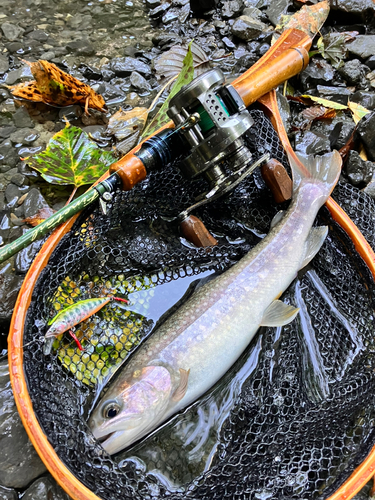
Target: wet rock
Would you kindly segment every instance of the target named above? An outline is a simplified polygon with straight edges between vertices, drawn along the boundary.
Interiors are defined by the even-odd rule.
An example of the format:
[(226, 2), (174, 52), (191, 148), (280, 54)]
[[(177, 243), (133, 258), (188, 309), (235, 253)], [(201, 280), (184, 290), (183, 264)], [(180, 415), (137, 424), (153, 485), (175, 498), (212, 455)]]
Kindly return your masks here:
[(0, 127), (0, 139), (4, 139), (9, 138), (12, 133), (16, 131), (16, 127), (11, 125), (10, 126), (2, 127)]
[(59, 114), (59, 119), (65, 121), (66, 118), (69, 121), (75, 120), (81, 117), (83, 113), (82, 107), (79, 105), (71, 105), (60, 109)]
[(161, 32), (152, 37), (152, 43), (156, 46), (162, 47), (172, 45), (180, 44), (182, 40), (181, 37), (174, 33)]
[(66, 46), (68, 50), (78, 55), (84, 55), (88, 56), (96, 54), (95, 53), (95, 49), (89, 40), (82, 39), (80, 40), (76, 40), (68, 43)]
[(11, 167), (15, 166), (17, 162), (17, 156), (16, 152), (13, 147), (10, 139), (8, 138), (1, 142), (0, 143), (0, 165), (7, 165)]
[(18, 498), (17, 492), (14, 489), (6, 488), (2, 486), (0, 486), (0, 500), (17, 500)]
[(374, 70), (375, 68), (375, 55), (374, 55), (370, 57), (365, 61), (365, 64), (372, 70)]
[(242, 40), (249, 41), (253, 39), (258, 37), (266, 27), (266, 25), (260, 21), (256, 19), (246, 16), (241, 16), (236, 19), (232, 27), (232, 33)]
[(228, 37), (224, 37), (223, 36), (222, 41), (229, 50), (232, 50), (236, 48), (236, 46)]
[(304, 133), (297, 133), (295, 137), (295, 150), (303, 154), (321, 154), (326, 153), (331, 151), (329, 138), (317, 132), (308, 131)]
[(138, 94), (134, 92), (129, 92), (131, 93), (127, 94), (125, 101), (125, 103), (131, 106), (131, 107), (135, 107), (139, 104), (140, 98)]
[(319, 95), (320, 96), (329, 100), (333, 100), (334, 101), (342, 104), (347, 105), (349, 98), (352, 99), (352, 91), (344, 87), (336, 87), (332, 86), (318, 85), (317, 88)]
[(193, 12), (201, 12), (209, 10), (215, 8), (218, 3), (218, 0), (190, 0), (190, 7)]
[(45, 31), (37, 29), (28, 34), (28, 38), (30, 38), (38, 41), (43, 43), (47, 41), (48, 39), (48, 35)]
[(372, 0), (331, 0), (330, 2), (332, 10), (337, 10), (343, 12), (352, 14), (359, 15), (366, 17), (366, 13), (373, 14), (375, 7)]
[(375, 92), (358, 91), (352, 95), (350, 99), (353, 102), (359, 103), (360, 104), (364, 107), (369, 110), (371, 110), (375, 109)]
[(6, 188), (5, 193), (5, 198), (8, 203), (13, 206), (14, 206), (15, 201), (28, 191), (29, 187), (28, 186), (24, 186), (20, 187), (14, 184), (10, 183)]
[(170, 6), (169, 3), (162, 3), (162, 4), (155, 8), (149, 11), (149, 16), (154, 19), (157, 19), (161, 17), (167, 11)]
[(358, 35), (355, 40), (347, 45), (348, 50), (350, 53), (363, 59), (366, 59), (375, 54), (375, 35)]
[(369, 183), (372, 178), (374, 171), (375, 166), (373, 162), (363, 160), (358, 153), (358, 152), (353, 150), (349, 152), (348, 157), (345, 168), (345, 172), (348, 178), (353, 185), (358, 186), (364, 185)]
[(294, 3), (289, 0), (273, 0), (273, 1), (269, 3), (269, 7), (267, 8), (266, 13), (269, 19), (275, 26), (279, 23), (281, 16), (286, 14), (290, 5)]
[(149, 91), (151, 88), (150, 84), (147, 81), (143, 76), (138, 73), (138, 72), (135, 71), (131, 73), (130, 78), (130, 82), (133, 87), (139, 90), (144, 91)]
[(150, 66), (139, 60), (131, 57), (124, 57), (122, 58), (114, 58), (112, 61), (110, 66), (112, 70), (118, 76), (128, 76), (134, 71), (135, 71), (143, 75), (151, 75), (151, 70)]
[(239, 16), (241, 13), (244, 7), (242, 0), (227, 0), (229, 1), (224, 1), (223, 4), (221, 11), (222, 17), (227, 19)]
[(1, 29), (3, 33), (5, 38), (9, 41), (14, 41), (18, 39), (23, 33), (24, 31), (25, 30), (11, 23), (5, 22), (1, 24)]
[(91, 66), (84, 64), (83, 64), (79, 66), (79, 70), (86, 79), (91, 80), (99, 80), (102, 78), (102, 74), (100, 70)]
[[(29, 440), (17, 411), (13, 396), (9, 378), (9, 370), (6, 362), (0, 362), (0, 407), (2, 410), (0, 414), (0, 483), (5, 486), (15, 488), (22, 488), (26, 486), (37, 477), (44, 473), (46, 469)], [(17, 294), (22, 282), (22, 278), (4, 274), (0, 276), (0, 294), (3, 298), (0, 302), (0, 318), (10, 318)]]
[(359, 123), (358, 128), (358, 132), (363, 142), (368, 155), (369, 159), (373, 161), (375, 160), (375, 110), (371, 114), (367, 114)]
[(0, 54), (0, 74), (3, 74), (7, 72), (9, 68), (9, 60), (7, 56), (5, 55)]
[(25, 218), (35, 215), (40, 209), (45, 208), (49, 208), (48, 204), (40, 192), (37, 188), (31, 188), (23, 204), (24, 210)]
[(191, 4), (187, 3), (185, 5), (184, 4), (180, 10), (180, 13), (178, 19), (181, 24), (184, 24), (190, 14), (190, 5)]
[(173, 8), (165, 12), (162, 17), (162, 21), (163, 25), (166, 25), (171, 23), (179, 18), (180, 11), (181, 10), (177, 8), (173, 9)]
[[(36, 255), (40, 249), (44, 241), (36, 241), (30, 245), (19, 252), (17, 254), (14, 261), (16, 272), (20, 274), (25, 274), (29, 269)], [(21, 234), (25, 234), (29, 229), (23, 229)]]
[(20, 42), (12, 42), (7, 45), (7, 47), (8, 51), (12, 54), (14, 54), (20, 51), (24, 52), (23, 49), (23, 44)]
[(247, 7), (243, 10), (242, 14), (255, 19), (260, 19), (263, 15), (262, 11), (255, 7)]
[(114, 85), (112, 85), (106, 82), (104, 82), (99, 86), (98, 93), (100, 93), (108, 104), (108, 100), (109, 101), (120, 97), (125, 99), (126, 93), (123, 91), (118, 87)]
[(31, 70), (29, 66), (25, 65), (18, 69), (13, 71), (9, 72), (5, 81), (6, 85), (12, 85), (18, 81), (24, 81), (28, 80), (33, 79), (33, 76)]
[(30, 128), (34, 126), (34, 124), (30, 117), (30, 116), (27, 110), (24, 106), (19, 107), (13, 116), (13, 121), (17, 128)]
[(11, 140), (13, 144), (17, 144), (28, 145), (32, 144), (39, 136), (33, 129), (27, 128), (23, 128), (17, 130), (10, 135), (10, 140)]
[(17, 185), (15, 186), (21, 187), (28, 184), (29, 181), (28, 180), (24, 175), (18, 172), (16, 174), (12, 176), (11, 181), (11, 183)]
[[(5, 213), (0, 218), (0, 234), (2, 238), (6, 239), (8, 238), (11, 227), (10, 219), (9, 215)], [(1, 296), (1, 292), (0, 290), (0, 294)]]
[(355, 85), (362, 84), (364, 87), (366, 84), (365, 75), (368, 71), (367, 67), (363, 64), (357, 59), (352, 60), (348, 61), (338, 70), (339, 73), (345, 80), (349, 85)]
[(153, 9), (161, 5), (161, 0), (146, 0), (146, 5), (149, 9)]
[(51, 476), (48, 476), (37, 479), (26, 491), (23, 497), (22, 496), (23, 500), (70, 500), (70, 498), (57, 484)]
[(324, 85), (328, 82), (332, 82), (334, 80), (336, 73), (334, 69), (330, 64), (323, 60), (319, 60), (311, 59), (307, 67), (300, 75), (301, 84), (305, 90), (318, 85)]
[(51, 61), (56, 58), (55, 52), (51, 51), (47, 51), (49, 52), (42, 53), (40, 57), (40, 59), (47, 60), (47, 61)]

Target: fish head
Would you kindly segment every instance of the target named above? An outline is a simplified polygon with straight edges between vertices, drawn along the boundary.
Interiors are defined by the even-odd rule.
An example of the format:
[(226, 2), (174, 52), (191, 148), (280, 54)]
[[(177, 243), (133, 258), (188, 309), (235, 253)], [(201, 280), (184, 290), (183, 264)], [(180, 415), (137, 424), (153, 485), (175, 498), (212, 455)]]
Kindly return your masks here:
[(110, 454), (116, 453), (134, 442), (156, 427), (163, 417), (170, 401), (172, 392), (172, 378), (168, 369), (162, 366), (148, 366), (133, 371), (123, 378), (108, 391), (95, 408), (89, 420), (89, 425), (95, 438), (99, 440), (104, 449)]

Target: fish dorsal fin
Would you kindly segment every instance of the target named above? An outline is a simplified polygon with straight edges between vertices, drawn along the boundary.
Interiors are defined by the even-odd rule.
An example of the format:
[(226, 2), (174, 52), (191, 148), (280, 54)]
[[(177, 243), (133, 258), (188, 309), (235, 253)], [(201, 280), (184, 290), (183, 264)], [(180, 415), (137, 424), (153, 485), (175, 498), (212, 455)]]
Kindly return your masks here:
[(304, 253), (303, 260), (301, 264), (300, 269), (306, 266), (313, 258), (317, 253), (323, 244), (326, 237), (328, 233), (328, 226), (320, 226), (318, 227), (313, 227), (310, 231), (304, 245)]
[(190, 368), (189, 370), (185, 370), (181, 368), (179, 369), (180, 375), (180, 382), (172, 397), (172, 400), (176, 402), (181, 400), (184, 396), (186, 393), (188, 385), (188, 381), (190, 372)]
[(276, 214), (273, 218), (271, 222), (270, 229), (272, 229), (283, 217), (285, 213), (285, 211), (281, 210), (276, 213)]
[(264, 312), (263, 317), (261, 321), (260, 326), (268, 326), (272, 327), (281, 326), (285, 325), (291, 322), (296, 316), (298, 314), (299, 308), (295, 308), (294, 306), (288, 305), (283, 302), (279, 300), (274, 300), (268, 307)]

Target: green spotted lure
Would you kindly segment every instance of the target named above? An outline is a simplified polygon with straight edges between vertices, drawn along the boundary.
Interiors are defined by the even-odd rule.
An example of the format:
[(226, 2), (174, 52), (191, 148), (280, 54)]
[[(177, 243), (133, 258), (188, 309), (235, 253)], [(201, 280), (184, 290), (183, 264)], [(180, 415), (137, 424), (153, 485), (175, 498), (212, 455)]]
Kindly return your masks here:
[[(72, 337), (80, 350), (84, 350), (80, 342), (73, 332), (73, 328), (78, 324), (90, 317), (101, 309), (112, 300), (128, 303), (126, 299), (110, 296), (112, 297), (92, 298), (80, 301), (64, 309), (48, 322), (50, 326), (45, 335), (45, 341), (44, 354), (49, 354), (51, 350), (52, 346), (51, 340), (67, 331)], [(51, 341), (47, 342), (48, 338)]]

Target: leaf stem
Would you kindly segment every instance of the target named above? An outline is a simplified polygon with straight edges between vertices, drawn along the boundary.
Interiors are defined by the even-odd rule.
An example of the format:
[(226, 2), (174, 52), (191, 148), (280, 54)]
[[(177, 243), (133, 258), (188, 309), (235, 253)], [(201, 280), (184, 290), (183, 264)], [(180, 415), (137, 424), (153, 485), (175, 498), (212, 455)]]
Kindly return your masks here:
[(65, 205), (65, 206), (69, 204), (72, 200), (78, 188), (78, 186), (75, 186), (68, 200)]

